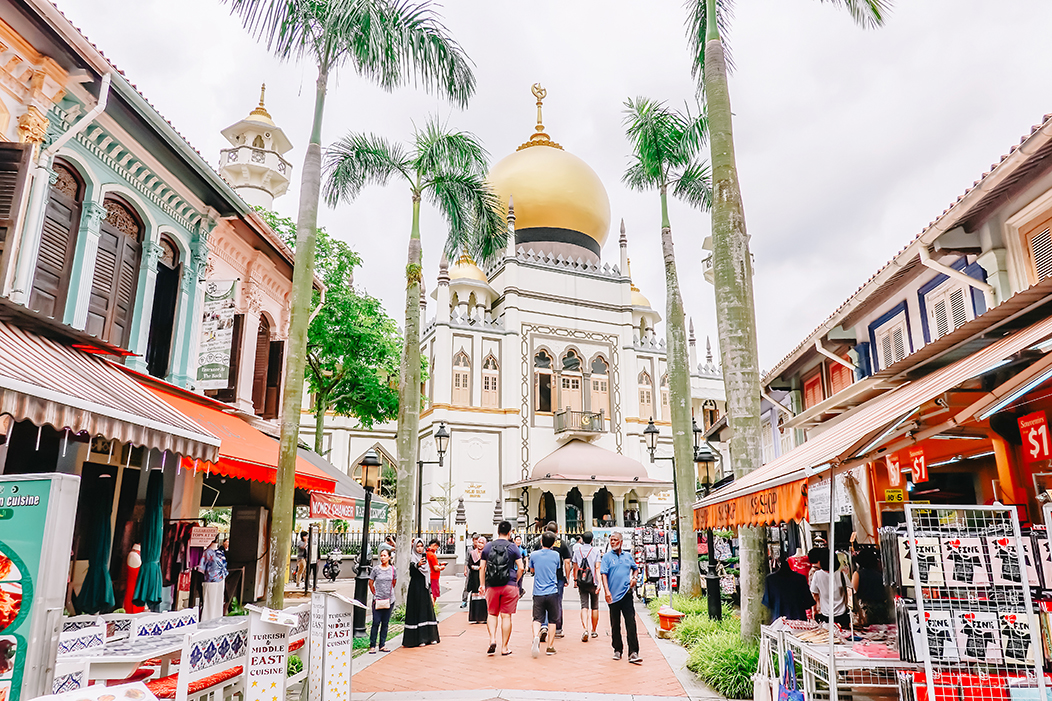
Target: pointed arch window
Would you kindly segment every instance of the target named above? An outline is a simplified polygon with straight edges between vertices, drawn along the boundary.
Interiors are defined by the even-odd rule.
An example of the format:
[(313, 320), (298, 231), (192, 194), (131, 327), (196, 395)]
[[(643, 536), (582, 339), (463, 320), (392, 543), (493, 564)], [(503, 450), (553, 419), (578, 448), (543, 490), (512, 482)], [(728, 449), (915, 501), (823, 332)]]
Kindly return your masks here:
[(704, 429), (707, 430), (719, 420), (719, 414), (717, 406), (714, 400), (708, 399), (702, 403), (702, 413)]
[(666, 372), (662, 377), (660, 383), (661, 407), (661, 415), (664, 420), (671, 420), (669, 389), (669, 378)]
[(590, 403), (591, 411), (596, 412), (603, 411), (606, 416), (610, 416), (609, 397), (609, 365), (602, 356), (597, 356), (591, 361), (590, 396)]
[(535, 396), (534, 405), (535, 411), (548, 413), (552, 412), (552, 358), (547, 351), (541, 350), (534, 356), (534, 392)]
[(265, 148), (264, 140), (260, 135), (256, 135), (253, 140), (252, 146), (255, 148), (261, 149)]
[(562, 373), (560, 377), (560, 409), (564, 408), (574, 411), (582, 411), (582, 385), (583, 377), (581, 373), (582, 361), (576, 351), (571, 349), (566, 351), (562, 359)]
[(653, 418), (653, 402), (652, 398), (653, 382), (651, 377), (647, 371), (643, 370), (638, 377), (639, 411), (639, 415), (641, 419)]
[(499, 365), (493, 354), (489, 354), (484, 361), (482, 369), (482, 406), (488, 408), (498, 408), (500, 405), (499, 394)]
[(173, 333), (176, 319), (176, 311), (180, 285), (180, 256), (178, 246), (170, 236), (162, 235), (159, 241), (161, 251), (156, 267), (156, 276), (147, 350), (146, 356), (148, 372), (153, 376), (163, 378), (168, 376)]
[(455, 356), (453, 360), (453, 382), (452, 401), (453, 405), (467, 406), (471, 405), (470, 375), (471, 373), (470, 360), (464, 351), (459, 351)]
[(105, 340), (121, 346), (128, 344), (131, 321), (136, 299), (144, 225), (133, 207), (117, 196), (111, 195), (105, 199), (103, 205), (106, 211), (106, 216), (101, 225), (88, 308), (86, 331)]

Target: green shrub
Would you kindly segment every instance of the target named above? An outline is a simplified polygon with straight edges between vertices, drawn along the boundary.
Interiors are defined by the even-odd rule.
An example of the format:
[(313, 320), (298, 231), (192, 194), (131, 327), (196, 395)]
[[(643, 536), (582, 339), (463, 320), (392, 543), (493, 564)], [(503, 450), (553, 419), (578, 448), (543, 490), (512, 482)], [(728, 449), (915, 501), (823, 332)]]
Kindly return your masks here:
[(740, 631), (740, 619), (733, 614), (729, 607), (724, 606), (722, 621), (714, 621), (709, 618), (707, 613), (685, 616), (676, 626), (672, 634), (672, 638), (681, 645), (689, 649), (702, 637), (717, 631)]
[(405, 619), (406, 610), (406, 606), (403, 604), (397, 606), (393, 612), (391, 618), (392, 622), (403, 623)]
[(759, 646), (755, 644), (745, 643), (740, 639), (740, 631), (730, 630), (717, 630), (699, 638), (691, 649), (686, 666), (696, 674), (716, 692), (730, 699), (751, 699), (753, 694), (753, 683), (752, 678), (758, 668), (759, 656)]
[(303, 661), (298, 656), (290, 655), (287, 659), (287, 676), (293, 676), (303, 670)]

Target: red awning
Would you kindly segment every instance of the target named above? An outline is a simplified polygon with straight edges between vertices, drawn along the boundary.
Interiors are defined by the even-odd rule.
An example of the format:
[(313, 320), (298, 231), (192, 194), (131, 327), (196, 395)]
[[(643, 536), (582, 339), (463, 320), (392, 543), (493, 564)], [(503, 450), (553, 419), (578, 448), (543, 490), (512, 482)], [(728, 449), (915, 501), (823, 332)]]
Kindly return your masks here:
[[(193, 466), (226, 476), (275, 484), (276, 480), (279, 448), (278, 441), (256, 429), (240, 418), (223, 410), (222, 405), (207, 398), (193, 399), (184, 394), (166, 391), (152, 386), (146, 386), (149, 390), (221, 440), (216, 462), (197, 462), (184, 460), (184, 465)], [(335, 491), (335, 481), (328, 475), (301, 457), (297, 457), (295, 484), (297, 488), (331, 493)]]

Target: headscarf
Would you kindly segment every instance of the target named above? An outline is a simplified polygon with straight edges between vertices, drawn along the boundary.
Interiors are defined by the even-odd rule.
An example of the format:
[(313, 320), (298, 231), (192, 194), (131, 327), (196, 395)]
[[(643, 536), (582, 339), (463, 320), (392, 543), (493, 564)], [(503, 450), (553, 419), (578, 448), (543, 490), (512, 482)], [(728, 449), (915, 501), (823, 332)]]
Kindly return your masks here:
[[(483, 548), (477, 545), (478, 541), (476, 541), (476, 547), (472, 548), (470, 552), (472, 563), (476, 564), (480, 561)], [(485, 540), (481, 536), (478, 540)]]
[[(422, 538), (415, 538), (412, 543), (412, 547), (410, 559), (411, 564), (421, 570), (426, 580), (430, 581), (430, 567), (427, 560), (426, 544)], [(426, 546), (423, 553), (417, 553), (417, 544)]]

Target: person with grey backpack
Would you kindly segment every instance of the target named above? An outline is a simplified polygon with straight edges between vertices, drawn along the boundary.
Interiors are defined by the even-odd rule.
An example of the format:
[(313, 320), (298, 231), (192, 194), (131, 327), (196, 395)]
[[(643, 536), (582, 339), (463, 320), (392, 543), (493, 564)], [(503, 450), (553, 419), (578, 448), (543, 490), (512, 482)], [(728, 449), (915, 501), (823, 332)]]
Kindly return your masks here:
[[(583, 534), (583, 542), (574, 545), (572, 560), (574, 586), (579, 590), (581, 609), (581, 621), (584, 630), (581, 637), (582, 642), (588, 642), (589, 634), (593, 638), (599, 637), (597, 630), (600, 617), (599, 609), (600, 577), (598, 573), (600, 558), (600, 550), (593, 546), (594, 534), (589, 531)], [(589, 629), (589, 614), (591, 618), (591, 625)]]

